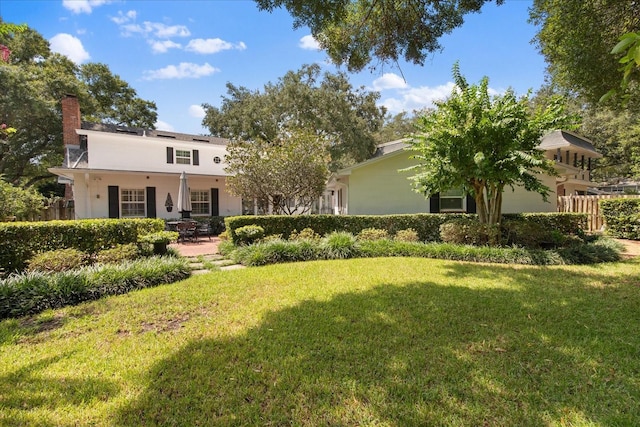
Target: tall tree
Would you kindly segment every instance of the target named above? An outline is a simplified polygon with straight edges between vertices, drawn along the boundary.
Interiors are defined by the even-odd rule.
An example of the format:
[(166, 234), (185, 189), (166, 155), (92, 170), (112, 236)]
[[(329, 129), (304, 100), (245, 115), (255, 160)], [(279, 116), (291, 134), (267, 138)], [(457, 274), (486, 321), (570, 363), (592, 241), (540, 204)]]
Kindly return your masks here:
[[(640, 2), (634, 1), (606, 0), (535, 0), (531, 12), (531, 21), (541, 27), (535, 39), (539, 49), (547, 61), (549, 73), (556, 84), (580, 94), (589, 102), (595, 103), (611, 89), (619, 87), (622, 74), (620, 70), (619, 58), (611, 54), (612, 49), (618, 43), (621, 36), (626, 33), (640, 31)], [(629, 88), (637, 100), (640, 88), (637, 84)]]
[(417, 173), (412, 177), (415, 190), (429, 197), (439, 192), (460, 188), (475, 199), (479, 219), (482, 223), (497, 224), (501, 220), (502, 197), (505, 188), (519, 186), (538, 193), (546, 200), (551, 190), (540, 180), (539, 173), (555, 175), (553, 164), (544, 158), (544, 153), (537, 148), (544, 133), (550, 130), (567, 128), (574, 119), (565, 115), (559, 102), (551, 102), (544, 108), (531, 112), (528, 96), (518, 99), (512, 90), (508, 90), (502, 95), (490, 97), (488, 87), (488, 77), (483, 78), (479, 84), (468, 84), (455, 64), (452, 76), (457, 86), (446, 100), (436, 102), (436, 110), (419, 117), (417, 125), (418, 130), (410, 143), (420, 164), (408, 169)]
[(279, 133), (274, 139), (268, 141), (262, 138), (256, 138), (251, 141), (237, 139), (228, 144), (226, 160), (228, 165), (225, 169), (230, 175), (227, 180), (230, 191), (235, 195), (247, 200), (256, 199), (272, 206), (275, 213), (291, 214), (308, 212), (323, 193), (328, 176), (327, 161), (327, 153), (324, 139), (313, 131), (298, 129), (289, 129)]
[(405, 138), (415, 130), (415, 125), (416, 117), (406, 112), (402, 112), (395, 115), (387, 115), (381, 129), (377, 132), (375, 137), (378, 144), (389, 142)]
[[(428, 54), (442, 49), (438, 39), (461, 25), (465, 14), (479, 11), (484, 3), (492, 0), (456, 0), (452, 1), (430, 0), (336, 0), (328, 1), (306, 0), (255, 0), (261, 10), (271, 11), (281, 7), (285, 7), (294, 18), (294, 28), (308, 26), (314, 36), (336, 64), (345, 65), (349, 71), (360, 71), (375, 58), (383, 62), (396, 62), (401, 58), (422, 66)], [(504, 0), (495, 0), (500, 5)]]
[(6, 46), (11, 52), (7, 62), (0, 61), (0, 121), (16, 129), (15, 133), (0, 146), (0, 172), (7, 181), (24, 186), (29, 186), (39, 181), (53, 178), (46, 168), (61, 165), (63, 157), (61, 114), (60, 100), (67, 94), (77, 94), (82, 109), (90, 114), (82, 119), (102, 120), (123, 125), (152, 127), (156, 119), (155, 104), (138, 98), (134, 90), (102, 64), (87, 64), (79, 67), (64, 56), (50, 52), (48, 41), (32, 28), (17, 32), (0, 32), (0, 44)]
[(379, 97), (379, 92), (368, 92), (364, 88), (354, 89), (344, 73), (326, 73), (322, 75), (319, 65), (306, 65), (296, 72), (290, 71), (276, 83), (265, 84), (263, 92), (253, 91), (227, 83), (227, 94), (219, 108), (204, 103), (206, 114), (202, 124), (209, 128), (212, 135), (233, 139), (253, 140), (259, 138), (272, 142), (285, 129), (312, 129), (325, 140), (330, 156), (330, 169), (334, 170), (367, 159), (373, 154), (376, 142), (373, 134), (380, 129), (386, 109), (375, 105)]

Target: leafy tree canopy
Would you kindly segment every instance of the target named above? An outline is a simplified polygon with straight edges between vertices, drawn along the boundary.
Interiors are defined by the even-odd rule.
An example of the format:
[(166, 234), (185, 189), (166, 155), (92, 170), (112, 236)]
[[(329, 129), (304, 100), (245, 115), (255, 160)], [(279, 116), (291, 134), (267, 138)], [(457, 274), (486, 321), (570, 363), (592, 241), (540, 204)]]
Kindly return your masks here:
[[(611, 89), (619, 87), (623, 75), (619, 61), (620, 57), (611, 54), (612, 49), (619, 43), (620, 37), (627, 33), (640, 31), (640, 2), (634, 1), (606, 0), (535, 0), (531, 12), (531, 21), (541, 27), (535, 40), (548, 65), (548, 71), (554, 83), (582, 95), (589, 103), (595, 103)], [(631, 81), (628, 88), (636, 104), (640, 90), (640, 73), (637, 69), (628, 77)], [(611, 104), (616, 104), (614, 97)]]
[[(440, 49), (439, 37), (462, 25), (464, 15), (471, 12), (478, 12), (484, 3), (491, 0), (458, 0), (452, 1), (430, 0), (336, 0), (328, 1), (306, 0), (255, 0), (261, 10), (271, 11), (284, 6), (294, 18), (294, 28), (308, 26), (314, 36), (336, 64), (345, 65), (349, 71), (360, 71), (375, 58), (383, 62), (395, 63), (401, 58), (413, 63), (422, 65), (427, 55)], [(500, 5), (504, 0), (496, 0)]]
[(321, 75), (320, 67), (316, 64), (303, 66), (298, 72), (290, 71), (276, 83), (265, 84), (263, 92), (254, 91), (227, 83), (227, 95), (223, 100), (220, 108), (204, 104), (206, 115), (202, 122), (214, 136), (234, 139), (275, 141), (287, 129), (313, 129), (326, 143), (330, 156), (330, 169), (334, 170), (369, 158), (374, 153), (376, 141), (374, 135), (381, 127), (386, 109), (375, 105), (380, 95), (376, 92), (368, 92), (364, 88), (354, 89), (344, 73), (326, 73)]
[(550, 190), (540, 179), (540, 173), (555, 175), (553, 164), (544, 158), (544, 153), (536, 148), (547, 131), (570, 128), (576, 120), (565, 113), (559, 101), (550, 102), (545, 107), (531, 111), (528, 96), (517, 98), (512, 89), (493, 97), (489, 95), (487, 76), (478, 84), (468, 84), (455, 64), (452, 76), (457, 86), (447, 100), (436, 102), (436, 110), (419, 117), (417, 125), (418, 130), (411, 142), (411, 148), (417, 152), (418, 165), (408, 169), (416, 173), (413, 178), (415, 191), (428, 196), (451, 189), (462, 188), (464, 193), (474, 197), (480, 221), (489, 224), (498, 224), (501, 218), (502, 194), (506, 187), (523, 186), (526, 190), (538, 192), (546, 201)]
[(323, 193), (328, 176), (326, 146), (323, 138), (312, 131), (300, 129), (289, 129), (281, 132), (273, 139), (268, 141), (259, 137), (251, 141), (237, 139), (228, 144), (226, 160), (229, 165), (224, 169), (232, 175), (227, 178), (227, 185), (233, 194), (247, 200), (256, 199), (271, 205), (276, 213), (290, 214), (307, 212)]
[(8, 62), (0, 62), (0, 122), (15, 129), (14, 133), (0, 145), (0, 172), (7, 181), (25, 186), (29, 186), (41, 180), (53, 177), (46, 168), (60, 165), (63, 159), (61, 106), (60, 101), (67, 94), (74, 94), (78, 96), (85, 120), (98, 120), (130, 126), (153, 128), (157, 117), (155, 104), (138, 98), (134, 89), (116, 75), (112, 74), (105, 64), (85, 64), (79, 67), (64, 56), (50, 52), (48, 41), (31, 28), (18, 32), (8, 32), (0, 34), (0, 44), (7, 46), (10, 51)]

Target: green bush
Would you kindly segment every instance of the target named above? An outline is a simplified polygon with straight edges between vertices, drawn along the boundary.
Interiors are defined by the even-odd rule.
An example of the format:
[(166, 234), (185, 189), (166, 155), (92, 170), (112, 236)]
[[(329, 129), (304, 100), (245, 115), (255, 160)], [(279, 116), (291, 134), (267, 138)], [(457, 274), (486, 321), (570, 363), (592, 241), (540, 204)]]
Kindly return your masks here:
[(612, 237), (636, 240), (640, 240), (640, 198), (620, 198), (618, 199), (605, 199), (599, 201), (600, 212), (604, 217), (606, 233)]
[(36, 255), (32, 259), (28, 261), (28, 271), (38, 271), (47, 273), (67, 271), (79, 268), (85, 263), (86, 254), (76, 249), (70, 248), (44, 252)]
[(360, 231), (357, 235), (357, 239), (361, 241), (367, 241), (385, 239), (389, 237), (387, 230), (380, 229), (374, 228), (367, 228)]
[[(298, 234), (297, 230), (293, 230), (289, 237), (289, 240), (319, 240), (322, 236), (316, 233), (312, 228), (308, 227), (301, 230)], [(283, 235), (278, 235), (281, 236)]]
[[(324, 236), (335, 231), (344, 231), (356, 235), (366, 228), (373, 228), (386, 230), (389, 235), (395, 235), (398, 231), (413, 228), (417, 233), (420, 242), (440, 241), (440, 225), (455, 219), (475, 219), (477, 215), (467, 214), (414, 214), (410, 215), (295, 215), (243, 216), (225, 217), (226, 228), (230, 238), (237, 245), (238, 239), (234, 230), (247, 225), (259, 225), (264, 229), (265, 235), (281, 235), (287, 239), (293, 231), (311, 228), (317, 233)], [(503, 221), (522, 221), (540, 223), (545, 229), (556, 230), (563, 234), (577, 234), (585, 228), (587, 214), (561, 213), (536, 213), (532, 214), (503, 214)]]
[(265, 231), (263, 227), (254, 224), (241, 227), (235, 230), (236, 239), (238, 244), (243, 245), (249, 245), (265, 236)]
[(6, 223), (0, 223), (0, 269), (7, 273), (23, 271), (27, 261), (38, 253), (54, 250), (72, 248), (91, 255), (119, 244), (136, 243), (139, 235), (144, 235), (164, 230), (164, 221), (160, 219), (93, 219), (87, 220), (32, 222)]
[(418, 234), (415, 229), (410, 228), (408, 229), (398, 231), (394, 237), (394, 240), (404, 242), (418, 242), (419, 240)]
[(50, 274), (39, 272), (29, 272), (13, 276), (0, 281), (0, 319), (38, 313), (45, 310), (97, 299), (106, 295), (114, 295), (166, 283), (172, 283), (189, 277), (190, 270), (186, 260), (179, 258), (155, 257), (142, 260), (127, 262), (116, 265), (85, 267), (72, 271)]
[(139, 237), (138, 241), (142, 243), (155, 244), (168, 244), (172, 242), (177, 242), (179, 235), (179, 233), (174, 231), (160, 231), (144, 235)]
[(487, 245), (495, 245), (498, 243), (499, 227), (496, 225), (485, 224), (481, 223), (475, 219), (468, 219), (455, 219), (441, 225), (440, 228), (440, 236), (442, 241), (446, 243), (450, 243), (462, 245), (474, 245), (478, 246)]
[(140, 252), (138, 246), (135, 244), (132, 243), (124, 245), (117, 245), (113, 248), (103, 250), (98, 253), (95, 258), (95, 262), (101, 264), (111, 264), (118, 263), (129, 260), (134, 260), (140, 256)]

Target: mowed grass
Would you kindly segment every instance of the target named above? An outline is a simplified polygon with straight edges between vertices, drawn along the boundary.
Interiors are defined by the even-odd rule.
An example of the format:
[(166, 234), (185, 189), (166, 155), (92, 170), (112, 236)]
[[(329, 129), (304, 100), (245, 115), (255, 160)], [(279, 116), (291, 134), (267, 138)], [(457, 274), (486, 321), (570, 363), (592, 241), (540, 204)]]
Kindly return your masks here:
[(633, 261), (584, 267), (536, 267), (478, 264), (410, 258), (385, 258), (286, 264), (207, 274), (177, 283), (0, 323), (0, 425), (68, 426), (75, 425), (137, 426), (142, 425), (194, 426), (199, 425), (355, 425), (390, 426), (435, 425), (603, 426), (640, 424), (640, 263)]

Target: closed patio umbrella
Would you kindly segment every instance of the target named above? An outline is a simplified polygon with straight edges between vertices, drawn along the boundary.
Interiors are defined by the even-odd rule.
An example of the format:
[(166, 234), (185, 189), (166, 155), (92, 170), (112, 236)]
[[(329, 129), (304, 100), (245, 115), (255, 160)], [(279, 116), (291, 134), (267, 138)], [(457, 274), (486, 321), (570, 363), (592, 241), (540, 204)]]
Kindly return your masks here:
[(186, 172), (182, 171), (180, 178), (180, 182), (178, 195), (177, 208), (178, 212), (180, 212), (182, 218), (190, 218), (192, 209), (190, 194)]

